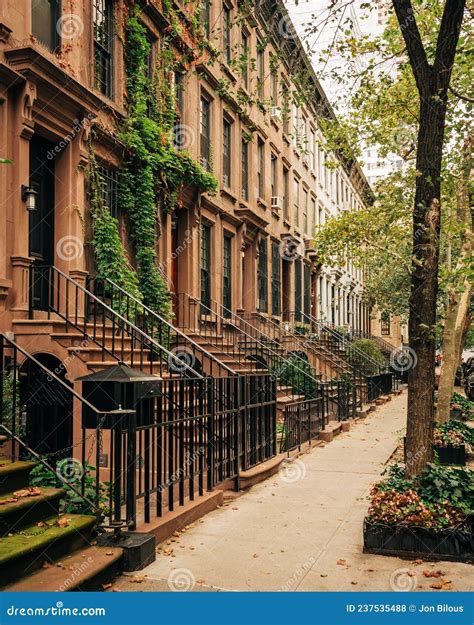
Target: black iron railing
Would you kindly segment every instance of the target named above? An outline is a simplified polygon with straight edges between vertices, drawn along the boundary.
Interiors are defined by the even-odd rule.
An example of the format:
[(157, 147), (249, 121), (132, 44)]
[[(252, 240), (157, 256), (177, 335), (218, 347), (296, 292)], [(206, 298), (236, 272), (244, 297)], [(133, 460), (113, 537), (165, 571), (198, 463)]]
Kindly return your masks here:
[(100, 357), (102, 361), (123, 362), (131, 366), (160, 376), (167, 375), (198, 377), (204, 377), (182, 358), (170, 350), (168, 345), (160, 343), (158, 338), (167, 338), (162, 329), (157, 338), (146, 333), (123, 315), (115, 310), (86, 288), (55, 267), (33, 265), (30, 269), (30, 319), (33, 315), (34, 294), (39, 283), (43, 294), (43, 308), (47, 313), (48, 320), (55, 316), (65, 321), (68, 329), (73, 328), (85, 338), (81, 348), (86, 352), (94, 344), (100, 348)]
[(301, 450), (302, 445), (318, 439), (320, 431), (323, 430), (327, 422), (327, 415), (324, 404), (324, 397), (322, 394), (319, 398), (294, 402), (284, 406), (281, 423), (281, 437), (279, 449), (280, 453), (288, 453), (296, 449)]
[[(126, 480), (123, 474), (125, 467), (117, 466), (109, 473), (107, 481), (112, 487), (101, 486), (100, 468), (101, 429), (105, 419), (111, 419), (118, 425), (123, 417), (132, 415), (133, 411), (125, 410), (100, 411), (45, 365), (5, 335), (0, 334), (0, 433), (4, 433), (8, 440), (2, 451), (13, 462), (17, 460), (33, 460), (55, 475), (65, 488), (73, 492), (90, 512), (96, 515), (99, 523), (106, 527), (117, 527), (126, 524), (131, 515), (131, 499), (128, 497), (128, 508), (113, 507), (114, 485)], [(29, 445), (29, 437), (38, 425), (36, 417), (37, 405), (54, 407), (57, 402), (63, 404), (64, 397), (68, 397), (70, 409), (63, 412), (62, 421), (54, 423), (57, 429), (65, 425), (74, 427), (74, 415), (79, 414), (84, 406), (94, 414), (97, 426), (88, 437), (84, 436), (76, 446), (71, 442), (63, 449), (57, 449), (48, 454), (39, 453)], [(28, 373), (33, 365), (42, 375), (40, 387), (28, 383)], [(58, 462), (71, 464), (63, 470), (58, 469)], [(90, 487), (86, 490), (87, 480), (93, 481), (92, 496)], [(101, 500), (107, 491), (107, 504)], [(48, 436), (55, 436), (51, 426)]]
[(368, 388), (368, 402), (376, 401), (375, 400), (382, 395), (389, 395), (395, 388), (395, 377), (393, 373), (389, 372), (387, 372), (374, 376), (370, 376), (367, 378)]
[[(234, 375), (232, 369), (222, 362), (176, 327), (157, 313), (146, 306), (131, 294), (109, 279), (96, 277), (88, 279), (87, 288), (97, 297), (123, 316), (146, 335), (155, 339), (160, 345), (164, 345), (181, 361), (188, 364), (192, 369), (209, 376), (220, 377), (227, 375)], [(176, 370), (176, 363), (173, 361), (168, 364), (171, 370)]]
[[(282, 372), (287, 372), (288, 348), (274, 339), (263, 334), (257, 328), (230, 310), (215, 302), (211, 302), (211, 306), (206, 306), (196, 299), (188, 294), (181, 294), (176, 296), (178, 325), (184, 332), (198, 335), (202, 341), (213, 348), (231, 359), (230, 367), (237, 365), (242, 372), (271, 372), (278, 378), (282, 377)], [(292, 394), (308, 395), (310, 391), (314, 397), (317, 392), (319, 379), (302, 368), (297, 362), (292, 364), (291, 371), (291, 378)]]

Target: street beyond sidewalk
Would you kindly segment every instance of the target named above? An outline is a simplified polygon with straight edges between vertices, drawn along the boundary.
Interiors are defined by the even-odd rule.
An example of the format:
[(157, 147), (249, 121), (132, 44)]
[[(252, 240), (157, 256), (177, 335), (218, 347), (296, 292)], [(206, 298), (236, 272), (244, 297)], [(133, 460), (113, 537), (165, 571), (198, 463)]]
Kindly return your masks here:
[(424, 572), (441, 571), (454, 591), (469, 591), (473, 589), (473, 569), (471, 565), (447, 562), (424, 562), (416, 564), (398, 558), (362, 554), (362, 524), (368, 505), (367, 496), (396, 447), (406, 422), (406, 391), (362, 420), (352, 425), (350, 432), (341, 434), (330, 444), (315, 448), (281, 470), (279, 474), (256, 486), (239, 498), (212, 512), (177, 537), (160, 546), (155, 563), (135, 574), (124, 575), (115, 582), (113, 589), (120, 591), (165, 591), (174, 590), (205, 591), (222, 590), (247, 591), (352, 591), (429, 590), (437, 578), (424, 576)]

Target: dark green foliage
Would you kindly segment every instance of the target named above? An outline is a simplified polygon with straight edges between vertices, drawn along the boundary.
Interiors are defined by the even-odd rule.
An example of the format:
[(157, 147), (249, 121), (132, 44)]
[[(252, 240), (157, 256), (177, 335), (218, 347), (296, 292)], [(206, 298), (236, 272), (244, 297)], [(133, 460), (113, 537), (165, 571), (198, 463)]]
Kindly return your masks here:
[[(96, 512), (91, 506), (66, 483), (61, 480), (57, 474), (46, 468), (43, 464), (39, 463), (33, 470), (30, 475), (30, 485), (45, 488), (63, 488), (66, 492), (65, 498), (61, 502), (61, 512), (76, 514), (95, 514)], [(90, 502), (95, 503), (96, 493), (96, 489), (95, 468), (87, 464), (85, 466), (85, 484), (84, 495)], [(109, 499), (110, 484), (102, 481), (99, 485), (99, 498), (98, 503), (99, 511), (103, 514), (107, 514)], [(76, 490), (81, 491), (81, 480), (76, 480), (73, 485)]]
[(282, 386), (291, 386), (293, 394), (300, 395), (304, 395), (307, 399), (311, 399), (317, 397), (317, 381), (315, 377), (315, 371), (306, 359), (293, 355), (288, 358), (275, 372), (279, 379)]
[(356, 367), (364, 373), (364, 375), (375, 375), (379, 373), (380, 367), (385, 366), (385, 359), (380, 349), (375, 341), (371, 339), (358, 339), (353, 342), (349, 348), (348, 353), (349, 360), (352, 365)]

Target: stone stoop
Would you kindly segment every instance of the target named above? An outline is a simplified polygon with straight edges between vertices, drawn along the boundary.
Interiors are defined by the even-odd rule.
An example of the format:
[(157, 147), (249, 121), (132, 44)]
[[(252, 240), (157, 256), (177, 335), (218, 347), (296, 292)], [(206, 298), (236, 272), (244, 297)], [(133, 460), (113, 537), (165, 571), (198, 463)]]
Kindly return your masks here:
[(29, 489), (29, 476), (36, 463), (22, 461), (14, 462), (1, 461), (0, 466), (0, 585), (4, 591), (53, 591), (96, 590), (119, 573), (122, 549), (105, 549), (94, 545), (96, 516), (79, 514), (60, 514), (60, 501), (66, 492), (62, 489), (43, 488), (33, 491)]

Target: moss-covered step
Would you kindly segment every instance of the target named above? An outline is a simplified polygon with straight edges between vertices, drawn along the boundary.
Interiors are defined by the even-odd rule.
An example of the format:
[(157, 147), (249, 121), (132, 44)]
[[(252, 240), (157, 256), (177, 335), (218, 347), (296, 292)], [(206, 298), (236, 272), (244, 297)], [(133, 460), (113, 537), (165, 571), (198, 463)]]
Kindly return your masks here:
[[(7, 585), (41, 568), (45, 561), (54, 561), (90, 543), (90, 539), (96, 520), (95, 516), (67, 514), (62, 517), (52, 517), (44, 520), (41, 525), (36, 524), (28, 526), (19, 532), (0, 539), (0, 585)], [(59, 519), (67, 519), (67, 525), (58, 525)]]
[(36, 465), (34, 462), (22, 461), (18, 461), (14, 462), (2, 462), (0, 465), (0, 495), (4, 495), (4, 494), (28, 487), (29, 483), (29, 474)]
[[(15, 497), (15, 492), (0, 495), (0, 536), (4, 536), (8, 534), (17, 532), (23, 528), (34, 523), (58, 514), (59, 510), (60, 500), (65, 494), (65, 490), (56, 488), (39, 488), (40, 493), (21, 497)], [(9, 501), (12, 499), (16, 499), (16, 501)]]
[(55, 561), (46, 567), (4, 588), (4, 592), (42, 592), (89, 591), (99, 590), (103, 584), (110, 583), (120, 572), (120, 563), (123, 552), (122, 548), (93, 546), (89, 546), (78, 550), (66, 556), (59, 561)]

